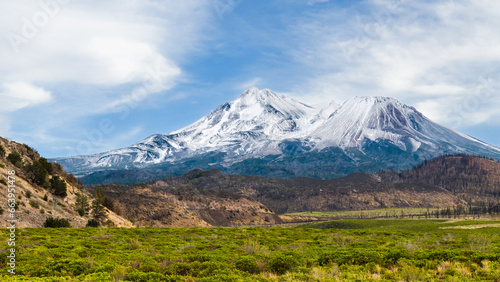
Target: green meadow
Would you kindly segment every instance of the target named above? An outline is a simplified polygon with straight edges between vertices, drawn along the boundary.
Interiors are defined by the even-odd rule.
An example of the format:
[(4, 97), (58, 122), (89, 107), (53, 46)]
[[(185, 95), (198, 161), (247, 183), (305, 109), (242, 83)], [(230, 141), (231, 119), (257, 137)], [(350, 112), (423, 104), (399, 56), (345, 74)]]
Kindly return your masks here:
[(376, 209), (356, 211), (329, 211), (323, 212), (319, 211), (291, 213), (287, 214), (292, 216), (311, 217), (323, 217), (335, 219), (362, 219), (385, 218), (403, 218), (408, 217), (421, 218), (430, 217), (435, 212), (440, 210), (436, 208), (383, 208), (381, 209)]
[[(17, 231), (17, 255), (16, 276), (7, 276), (7, 239), (3, 243), (5, 247), (1, 249), (2, 271), (0, 281), (500, 281), (500, 221), (460, 221), (395, 219), (373, 220), (362, 219), (325, 222), (290, 228), (260, 227), (228, 228), (146, 228), (142, 229), (96, 228), (66, 228), (54, 229), (48, 228), (22, 229)], [(7, 238), (8, 230), (2, 231), (3, 238)]]

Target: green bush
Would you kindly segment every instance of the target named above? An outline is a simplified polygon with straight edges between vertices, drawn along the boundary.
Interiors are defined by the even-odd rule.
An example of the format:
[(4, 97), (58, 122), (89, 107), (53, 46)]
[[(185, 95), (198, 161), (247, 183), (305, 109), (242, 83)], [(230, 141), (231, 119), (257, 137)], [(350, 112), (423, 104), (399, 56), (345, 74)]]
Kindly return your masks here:
[(58, 218), (48, 217), (44, 223), (44, 227), (49, 228), (66, 228), (71, 227), (69, 222), (67, 219), (59, 218)]
[(57, 196), (63, 197), (63, 198), (67, 196), (67, 186), (65, 181), (63, 180), (58, 176), (54, 176), (51, 180), (50, 178), (50, 186), (53, 194)]
[(260, 273), (260, 269), (256, 262), (255, 258), (247, 256), (243, 257), (242, 257), (235, 262), (235, 266), (238, 270), (247, 272), (251, 274), (255, 274)]
[(8, 184), (6, 180), (4, 179), (0, 179), (0, 183), (6, 186), (8, 186)]
[(0, 145), (0, 156), (1, 158), (5, 157), (6, 152), (4, 148), (2, 148), (4, 147)]
[(39, 204), (36, 202), (32, 200), (31, 199), (29, 203), (30, 205), (30, 206), (37, 209), (40, 208)]
[(267, 267), (270, 271), (275, 273), (279, 275), (282, 275), (289, 271), (293, 271), (295, 269), (300, 265), (300, 261), (298, 260), (297, 255), (295, 252), (287, 251), (288, 252), (284, 252), (276, 254), (272, 257), (267, 265)]
[(364, 265), (371, 262), (379, 264), (384, 260), (380, 252), (364, 249), (351, 249), (349, 250), (337, 250), (333, 252), (321, 254), (318, 259), (318, 264), (321, 266), (325, 266), (331, 263), (334, 263), (340, 265), (347, 264), (360, 265)]
[(193, 274), (193, 270), (192, 267), (196, 265), (202, 263), (196, 262), (191, 263), (179, 262), (181, 263), (176, 263), (168, 266), (165, 270), (165, 273), (171, 275), (189, 276)]
[(147, 282), (172, 282), (183, 281), (179, 278), (178, 278), (171, 276), (165, 276), (159, 273), (146, 273), (138, 271), (127, 274), (126, 275), (124, 281), (128, 281)]
[(54, 172), (52, 165), (50, 162), (48, 162), (46, 158), (41, 157), (38, 161), (43, 167), (47, 172), (49, 174), (53, 174)]
[(34, 161), (32, 165), (27, 165), (23, 168), (26, 173), (30, 178), (34, 184), (41, 186), (45, 188), (47, 187), (47, 175), (48, 175), (46, 170), (43, 166), (39, 161)]
[(397, 264), (401, 259), (409, 259), (413, 256), (406, 250), (401, 248), (397, 248), (395, 249), (390, 249), (385, 252), (383, 256), (384, 264), (386, 266), (393, 266)]
[(100, 225), (99, 221), (98, 221), (94, 219), (89, 219), (86, 225), (86, 227), (91, 227), (96, 228), (100, 226)]
[(7, 160), (8, 160), (14, 165), (17, 167), (21, 168), (23, 165), (23, 163), (21, 155), (17, 152), (12, 152), (7, 156)]
[(84, 272), (86, 263), (87, 262), (82, 259), (71, 259), (67, 258), (69, 259), (61, 259), (50, 261), (47, 264), (46, 268), (50, 270), (52, 273), (57, 274), (62, 274), (76, 276), (81, 274)]
[(28, 152), (37, 153), (38, 153), (38, 151), (30, 146), (26, 144), (23, 144), (28, 151)]

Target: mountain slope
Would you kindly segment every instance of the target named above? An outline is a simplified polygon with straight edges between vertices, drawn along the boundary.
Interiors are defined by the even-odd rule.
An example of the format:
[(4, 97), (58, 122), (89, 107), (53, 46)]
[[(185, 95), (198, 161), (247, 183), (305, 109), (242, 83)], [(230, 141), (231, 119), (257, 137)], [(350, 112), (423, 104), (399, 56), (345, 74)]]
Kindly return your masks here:
[(500, 163), (491, 159), (483, 158), (467, 155), (446, 155), (426, 162), (408, 171), (405, 171), (390, 180), (395, 183), (419, 183), (441, 187), (461, 197), (471, 204), (478, 202), (488, 202), (492, 200), (500, 198)]
[[(431, 207), (451, 207), (465, 204), (465, 202), (443, 188), (425, 184), (393, 183), (381, 181), (378, 175), (354, 175), (346, 179), (322, 180), (309, 178), (285, 179), (223, 174), (214, 169), (206, 171), (195, 170), (177, 178), (169, 178), (132, 186), (106, 185), (101, 187), (108, 197), (117, 199), (126, 206), (127, 216), (141, 226), (185, 226), (197, 218), (213, 225), (225, 225), (223, 226), (260, 223), (281, 222), (272, 211), (280, 214), (293, 212), (320, 211), (362, 210), (382, 208)], [(199, 221), (194, 221), (195, 226), (203, 226)], [(136, 194), (142, 195), (139, 199)]]
[(283, 96), (279, 96), (269, 90), (252, 88), (233, 101), (225, 103), (193, 124), (165, 135), (153, 135), (127, 148), (89, 156), (80, 156), (55, 159), (68, 170), (80, 176), (89, 175), (84, 178), (89, 183), (98, 183), (95, 179), (105, 179), (111, 183), (130, 183), (134, 180), (126, 175), (124, 179), (112, 177), (116, 170), (122, 170), (121, 175), (141, 174), (133, 169), (142, 169), (146, 180), (162, 177), (166, 174), (180, 175), (196, 168), (208, 169), (215, 168), (227, 173), (246, 174), (286, 178), (307, 176), (321, 178), (332, 178), (356, 172), (373, 172), (390, 169), (399, 171), (410, 168), (422, 161), (446, 154), (467, 153), (500, 159), (500, 148), (486, 144), (464, 134), (439, 125), (431, 121), (415, 109), (392, 98), (376, 97), (355, 97), (340, 105), (332, 102), (323, 108), (312, 107)]
[(337, 105), (333, 102), (326, 109), (316, 109), (284, 96), (279, 96), (268, 89), (260, 90), (253, 88), (243, 93), (238, 99), (222, 104), (210, 113), (194, 123), (184, 128), (165, 135), (157, 134), (149, 137), (126, 148), (99, 154), (55, 159), (69, 170), (79, 174), (101, 169), (110, 168), (140, 167), (165, 162), (172, 162), (215, 151), (230, 154), (226, 161), (233, 163), (238, 160), (256, 156), (262, 156), (280, 153), (279, 143), (284, 139), (304, 137), (309, 132), (318, 126), (326, 119), (326, 115)]
[(415, 152), (422, 149), (427, 153), (431, 153), (435, 156), (450, 152), (457, 153), (492, 154), (499, 157), (500, 149), (484, 143), (466, 135), (436, 124), (424, 116), (414, 108), (403, 104), (395, 99), (383, 97), (355, 97), (345, 102), (322, 126), (311, 133), (311, 137), (319, 139), (317, 148), (321, 148), (333, 146), (344, 148), (358, 148), (363, 149), (364, 141), (388, 140), (403, 151)]
[[(84, 187), (77, 182), (73, 175), (66, 173), (58, 164), (46, 162), (38, 153), (29, 146), (4, 139), (0, 137), (0, 198), (5, 199), (5, 204), (0, 207), (0, 218), (2, 222), (0, 226), (4, 228), (8, 226), (7, 220), (11, 219), (7, 204), (9, 193), (13, 193), (17, 206), (15, 213), (15, 217), (18, 221), (15, 226), (20, 228), (31, 227), (42, 227), (46, 219), (50, 217), (67, 219), (72, 227), (84, 227), (90, 218), (88, 215), (81, 216), (74, 208), (78, 194), (87, 194)], [(110, 226), (123, 227), (133, 227), (132, 223), (106, 208), (106, 216), (101, 220)], [(61, 179), (64, 189), (54, 190), (50, 183), (56, 179)], [(15, 180), (9, 184), (9, 175), (13, 176), (11, 172), (15, 172), (13, 175)], [(7, 189), (12, 183), (15, 191)], [(88, 199), (93, 200), (93, 195), (87, 195)], [(20, 156), (14, 159), (14, 155)], [(42, 170), (41, 164), (45, 165)]]
[(279, 214), (293, 212), (363, 210), (382, 208), (438, 208), (442, 209), (468, 206), (485, 211), (496, 207), (497, 212), (500, 201), (500, 163), (488, 159), (465, 155), (453, 155), (440, 157), (424, 163), (410, 170), (399, 173), (391, 171), (381, 172), (374, 174), (358, 173), (331, 180), (322, 180), (310, 178), (283, 179), (240, 175), (226, 175), (214, 169), (204, 171), (199, 169), (191, 171), (181, 177), (164, 179), (132, 186), (110, 185), (101, 186), (105, 194), (113, 198), (117, 199), (125, 205), (127, 211), (126, 216), (140, 226), (233, 226), (245, 224), (267, 224), (280, 222)]

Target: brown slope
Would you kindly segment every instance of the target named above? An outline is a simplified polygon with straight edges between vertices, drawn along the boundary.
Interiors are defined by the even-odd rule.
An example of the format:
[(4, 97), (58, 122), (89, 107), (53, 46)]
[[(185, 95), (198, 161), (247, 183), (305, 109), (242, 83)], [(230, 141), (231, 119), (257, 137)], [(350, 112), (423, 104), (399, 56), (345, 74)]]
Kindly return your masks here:
[[(18, 208), (15, 214), (19, 222), (15, 225), (20, 228), (29, 227), (42, 227), (45, 220), (49, 217), (63, 218), (68, 219), (72, 227), (84, 227), (87, 223), (89, 216), (80, 216), (74, 209), (77, 193), (86, 193), (81, 185), (78, 184), (72, 175), (65, 173), (61, 166), (57, 164), (52, 164), (54, 172), (47, 178), (59, 176), (67, 183), (67, 197), (59, 197), (54, 195), (49, 191), (42, 187), (35, 184), (31, 174), (25, 169), (31, 164), (36, 161), (40, 160), (40, 155), (34, 150), (28, 146), (4, 139), (0, 137), (0, 167), (0, 199), (3, 211), (0, 217), (1, 222), (0, 227), (7, 227), (9, 216), (7, 209), (8, 189), (6, 183), (8, 184), (9, 171), (15, 171), (15, 198), (18, 204)], [(122, 227), (132, 227), (131, 222), (108, 210), (107, 218), (103, 221), (109, 220), (111, 225)], [(17, 167), (6, 158), (11, 152), (17, 152), (21, 155), (23, 166)], [(47, 201), (43, 200), (45, 195), (47, 195)], [(91, 201), (93, 197), (89, 194)]]
[(107, 194), (125, 204), (129, 210), (127, 216), (137, 219), (141, 226), (155, 225), (160, 226), (224, 226), (280, 222), (273, 212), (279, 214), (291, 212), (313, 211), (358, 210), (391, 207), (450, 207), (467, 204), (473, 205), (487, 201), (498, 201), (500, 186), (500, 164), (492, 160), (471, 156), (457, 155), (441, 157), (423, 164), (409, 171), (401, 173), (387, 172), (374, 175), (359, 173), (332, 180), (323, 180), (307, 178), (283, 179), (236, 175), (225, 175), (216, 170), (194, 170), (181, 177), (170, 178), (141, 185), (129, 186), (105, 186), (104, 190)]
[(279, 214), (291, 212), (312, 211), (357, 210), (390, 207), (451, 207), (464, 203), (449, 192), (436, 186), (421, 184), (417, 185), (402, 183), (382, 183), (379, 176), (371, 175), (359, 175), (331, 181), (306, 178), (292, 179), (281, 179), (234, 175), (225, 175), (216, 170), (194, 170), (179, 178), (171, 178), (139, 185), (127, 186), (114, 185), (100, 186), (106, 195), (121, 202), (125, 207), (125, 216), (141, 226), (232, 226), (254, 224), (267, 224), (280, 223), (281, 219), (275, 213)]
[[(198, 227), (221, 226), (234, 226), (262, 224), (275, 224), (284, 222), (268, 208), (259, 202), (232, 193), (203, 190), (181, 186), (173, 186), (163, 181), (152, 183), (128, 186), (118, 185), (99, 186), (109, 198), (119, 200), (125, 207), (124, 216), (140, 227), (154, 226), (159, 227)], [(89, 187), (94, 191), (98, 187)]]
[(439, 186), (466, 200), (471, 204), (475, 204), (481, 202), (498, 202), (500, 198), (500, 163), (491, 159), (467, 155), (453, 155), (449, 156), (443, 156), (424, 163), (410, 170), (393, 177), (392, 182), (416, 183)]
[(336, 180), (321, 180), (308, 178), (290, 179), (281, 179), (234, 175), (226, 175), (214, 170), (207, 171), (195, 170), (180, 178), (167, 180), (167, 183), (188, 189), (200, 189), (216, 191), (224, 191), (246, 196), (250, 198), (261, 202), (278, 213), (282, 213), (306, 211), (359, 210), (388, 207), (433, 207), (454, 206), (462, 203), (460, 200), (444, 189), (435, 186), (423, 184), (391, 183), (376, 181), (380, 177), (374, 176), (359, 175), (360, 179), (356, 180), (355, 177), (343, 178)]

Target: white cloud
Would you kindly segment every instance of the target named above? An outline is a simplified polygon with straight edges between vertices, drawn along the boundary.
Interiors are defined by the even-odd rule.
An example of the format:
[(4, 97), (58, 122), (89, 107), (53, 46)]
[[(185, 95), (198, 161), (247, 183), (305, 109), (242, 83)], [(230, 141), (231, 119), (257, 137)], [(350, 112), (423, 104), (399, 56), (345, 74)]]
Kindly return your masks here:
[(500, 88), (490, 87), (494, 94), (487, 99), (482, 99), (478, 106), (467, 110), (457, 110), (455, 105), (459, 105), (474, 95), (474, 88), (486, 77), (500, 77), (500, 35), (497, 30), (500, 25), (500, 2), (491, 0), (475, 1), (470, 0), (438, 1), (395, 1), (373, 0), (367, 2), (368, 14), (358, 13), (343, 19), (348, 24), (338, 24), (338, 11), (326, 10), (294, 26), (302, 40), (300, 52), (296, 50), (292, 51), (295, 58), (302, 58), (302, 62), (313, 75), (293, 91), (297, 93), (313, 93), (313, 98), (317, 100), (321, 97), (341, 101), (353, 96), (368, 95), (392, 96), (405, 102), (420, 106), (419, 110), (439, 122), (449, 125), (457, 125), (456, 119), (457, 111), (462, 116), (460, 126), (469, 126), (490, 120), (499, 112), (489, 108), (500, 108), (500, 100), (494, 99)]
[[(89, 1), (81, 2), (73, 1), (61, 7), (59, 11), (46, 26), (36, 28), (39, 30), (33, 38), (19, 46), (19, 53), (15, 53), (11, 44), (0, 44), (0, 58), (3, 63), (0, 67), (0, 73), (3, 80), (20, 80), (46, 83), (71, 82), (95, 85), (111, 85), (141, 82), (146, 69), (158, 61), (172, 62), (180, 56), (195, 48), (201, 32), (203, 21), (207, 20), (209, 14), (202, 12), (205, 5), (200, 1), (164, 1), (162, 5), (155, 1), (142, 1), (134, 0), (127, 3), (116, 1)], [(0, 16), (6, 17), (7, 21), (0, 25), (0, 30), (3, 34), (14, 33), (21, 35), (24, 24), (22, 18), (27, 18), (32, 23), (31, 16), (43, 10), (37, 6), (38, 1), (20, 0), (1, 8)], [(189, 23), (180, 19), (181, 15), (191, 17)], [(5, 15), (12, 13), (18, 15), (18, 19)], [(172, 17), (173, 10), (181, 14)]]
[[(155, 0), (101, 1), (96, 0), (78, 1), (54, 0), (0, 1), (0, 32), (4, 39), (0, 43), (0, 88), (2, 95), (2, 104), (5, 100), (9, 106), (10, 123), (18, 123), (13, 115), (22, 115), (27, 120), (32, 118), (31, 125), (37, 124), (30, 136), (45, 136), (44, 140), (54, 141), (50, 135), (59, 137), (61, 144), (67, 144), (71, 138), (79, 139), (73, 130), (97, 115), (109, 113), (111, 108), (133, 103), (137, 106), (155, 94), (169, 95), (168, 91), (183, 79), (182, 64), (193, 53), (202, 52), (201, 44), (210, 39), (207, 32), (211, 27), (207, 24), (215, 16), (210, 1), (196, 0), (177, 1), (173, 0), (159, 1)], [(15, 112), (27, 107), (40, 105), (51, 100), (55, 105), (50, 109), (36, 108), (45, 113), (34, 118), (33, 112)], [(15, 136), (21, 136), (24, 129), (12, 129)], [(64, 140), (64, 135), (72, 135)], [(50, 3), (45, 6), (40, 3)]]
[(0, 108), (0, 112), (11, 112), (16, 111), (20, 109), (32, 106), (45, 103), (51, 101), (51, 93), (43, 89), (24, 82), (13, 82), (4, 84), (0, 92), (0, 98), (2, 102), (2, 107)]

